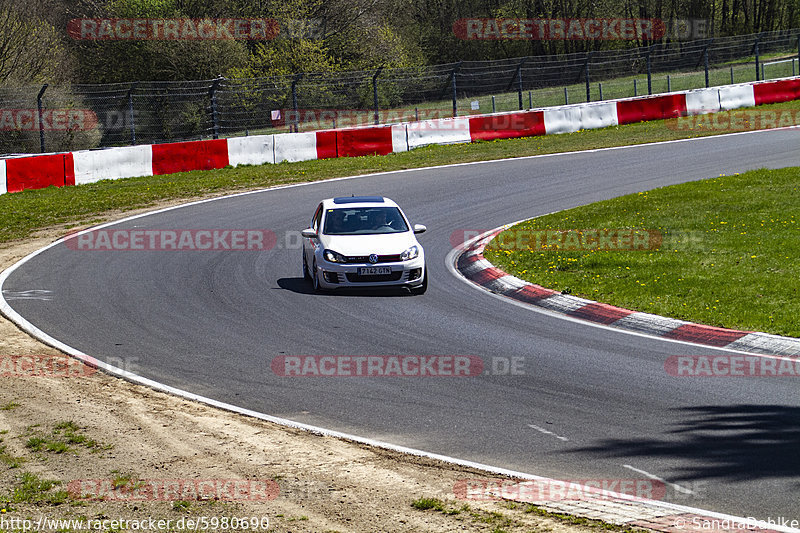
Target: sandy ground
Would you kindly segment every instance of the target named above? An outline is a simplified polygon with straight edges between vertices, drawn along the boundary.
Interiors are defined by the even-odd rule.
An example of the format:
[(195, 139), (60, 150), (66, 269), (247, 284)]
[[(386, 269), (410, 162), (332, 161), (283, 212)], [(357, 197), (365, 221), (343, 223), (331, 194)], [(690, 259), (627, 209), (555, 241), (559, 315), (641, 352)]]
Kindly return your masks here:
[[(186, 529), (228, 531), (262, 530), (287, 531), (592, 531), (602, 526), (598, 523), (570, 520), (528, 512), (525, 505), (506, 502), (482, 502), (457, 499), (452, 488), (458, 480), (487, 477), (480, 472), (283, 427), (181, 399), (89, 369), (80, 377), (34, 376), (2, 371), (15, 356), (60, 354), (33, 339), (0, 316), (0, 531), (22, 531), (26, 526), (36, 529), (39, 518), (84, 520), (84, 527), (100, 525), (93, 520), (166, 520), (138, 525), (142, 530), (181, 531)], [(25, 240), (0, 247), (0, 270), (4, 268), (68, 232), (66, 228), (51, 228)], [(444, 509), (419, 510), (411, 504), (422, 498), (436, 498), (444, 502)], [(41, 527), (45, 531), (79, 531), (77, 526)], [(52, 488), (32, 486), (37, 479), (58, 481)], [(228, 480), (217, 492), (211, 491), (208, 480)], [(248, 520), (247, 527), (233, 527), (233, 519)], [(135, 523), (117, 524), (118, 529), (136, 530)], [(112, 530), (115, 524), (107, 522), (101, 530)]]

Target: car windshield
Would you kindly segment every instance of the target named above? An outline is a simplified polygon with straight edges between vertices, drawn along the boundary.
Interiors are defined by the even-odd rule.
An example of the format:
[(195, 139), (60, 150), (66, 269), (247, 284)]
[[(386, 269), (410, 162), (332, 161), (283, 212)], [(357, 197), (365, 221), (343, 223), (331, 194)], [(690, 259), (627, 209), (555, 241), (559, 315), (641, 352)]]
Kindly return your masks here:
[(395, 207), (365, 207), (363, 208), (352, 208), (328, 209), (325, 218), (323, 233), (327, 235), (360, 235), (375, 234), (396, 233), (408, 231), (408, 227), (399, 209)]

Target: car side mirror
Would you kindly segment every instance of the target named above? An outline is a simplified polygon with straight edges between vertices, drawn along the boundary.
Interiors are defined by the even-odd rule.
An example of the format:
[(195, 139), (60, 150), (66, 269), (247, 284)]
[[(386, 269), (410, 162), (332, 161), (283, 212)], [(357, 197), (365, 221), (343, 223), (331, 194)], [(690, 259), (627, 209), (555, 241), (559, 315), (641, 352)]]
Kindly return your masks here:
[(318, 238), (318, 234), (311, 228), (309, 228), (307, 229), (302, 230), (301, 235), (306, 238)]
[(425, 225), (419, 224), (415, 224), (413, 230), (414, 234), (418, 234), (423, 233), (427, 231), (427, 227)]

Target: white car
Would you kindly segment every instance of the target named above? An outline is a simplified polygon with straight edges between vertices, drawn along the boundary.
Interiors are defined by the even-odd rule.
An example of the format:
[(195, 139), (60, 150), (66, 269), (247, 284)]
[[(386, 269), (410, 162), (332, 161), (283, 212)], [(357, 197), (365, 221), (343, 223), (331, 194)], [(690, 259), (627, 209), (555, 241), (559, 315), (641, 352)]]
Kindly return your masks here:
[(315, 290), (330, 290), (345, 287), (380, 287), (403, 286), (418, 294), (424, 293), (427, 287), (428, 277), (423, 247), (418, 242), (415, 235), (426, 231), (427, 227), (417, 224), (412, 227), (407, 218), (397, 204), (390, 199), (378, 196), (355, 196), (326, 199), (319, 204), (312, 218), (310, 228), (303, 230), (303, 269), (304, 277), (311, 280)]

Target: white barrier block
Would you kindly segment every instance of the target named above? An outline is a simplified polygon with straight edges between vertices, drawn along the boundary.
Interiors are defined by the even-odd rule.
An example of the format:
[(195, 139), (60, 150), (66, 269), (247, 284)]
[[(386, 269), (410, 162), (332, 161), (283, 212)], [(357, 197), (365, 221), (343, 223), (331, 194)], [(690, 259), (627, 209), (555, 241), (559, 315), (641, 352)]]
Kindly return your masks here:
[(719, 89), (720, 109), (727, 110), (745, 107), (751, 107), (755, 106), (754, 90), (752, 84), (743, 84), (739, 85), (732, 85), (720, 87)]
[(606, 103), (589, 103), (578, 106), (580, 109), (580, 129), (597, 129), (611, 126), (618, 125), (617, 109), (615, 101)]
[(76, 185), (91, 183), (106, 179), (119, 179), (153, 175), (152, 166), (152, 149), (150, 145), (110, 148), (101, 150), (81, 151), (73, 152)]
[(469, 121), (467, 117), (428, 120), (408, 123), (406, 126), (408, 143), (408, 149), (411, 149), (432, 144), (442, 144), (465, 143), (471, 142), (469, 126)]
[(274, 162), (279, 163), (284, 161), (293, 162), (317, 159), (316, 132), (304, 132), (302, 133), (293, 133), (277, 134), (273, 136), (274, 148)]
[(4, 194), (7, 193), (7, 188), (6, 167), (6, 163), (4, 159), (0, 161), (0, 194)]
[(685, 93), (687, 112), (688, 115), (696, 115), (710, 113), (714, 113), (720, 111), (720, 97), (718, 88), (708, 88), (706, 89), (691, 90)]
[(258, 165), (268, 163), (274, 163), (274, 140), (272, 135), (255, 135), (257, 136), (234, 137), (227, 139), (228, 153), (229, 164), (234, 167), (240, 165)]
[(398, 125), (393, 125), (391, 130), (392, 136), (392, 152), (404, 152), (409, 150), (408, 143), (406, 124), (400, 124)]
[(551, 108), (547, 108), (543, 109), (545, 129), (547, 135), (554, 134), (574, 132), (581, 129), (581, 110), (576, 106), (559, 106)]

